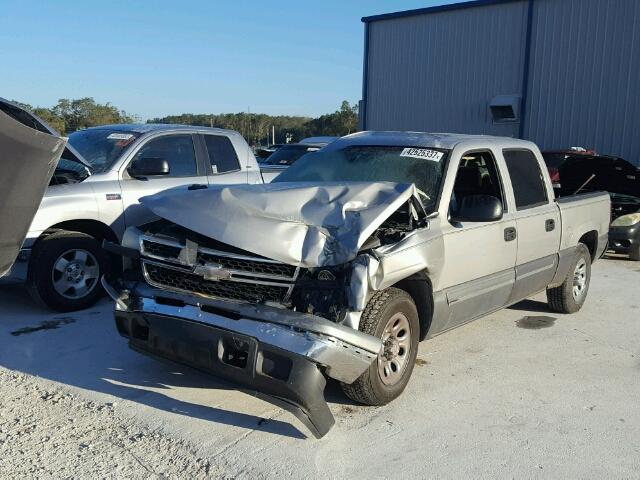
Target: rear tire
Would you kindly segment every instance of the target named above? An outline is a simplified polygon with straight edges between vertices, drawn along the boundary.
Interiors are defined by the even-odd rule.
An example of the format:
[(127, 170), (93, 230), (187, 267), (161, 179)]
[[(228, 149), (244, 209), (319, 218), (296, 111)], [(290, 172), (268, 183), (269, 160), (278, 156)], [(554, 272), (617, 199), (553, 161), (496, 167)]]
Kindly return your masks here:
[(386, 345), (371, 366), (352, 384), (340, 383), (344, 393), (353, 400), (366, 405), (384, 405), (398, 397), (406, 387), (413, 370), (417, 353), (420, 330), (417, 308), (410, 295), (405, 291), (392, 287), (376, 293), (367, 304), (360, 321), (359, 330), (384, 340)]
[(37, 242), (33, 249), (30, 263), (27, 287), (29, 292), (36, 302), (57, 311), (66, 312), (87, 308), (95, 303), (102, 294), (100, 279), (107, 267), (108, 263), (107, 256), (96, 239), (84, 233), (67, 231), (58, 231), (43, 238)]
[(591, 256), (587, 247), (583, 244), (578, 244), (576, 252), (576, 256), (561, 286), (552, 288), (548, 288), (546, 292), (549, 307), (555, 312), (560, 313), (574, 313), (580, 310), (586, 299), (590, 283), (591, 269)]

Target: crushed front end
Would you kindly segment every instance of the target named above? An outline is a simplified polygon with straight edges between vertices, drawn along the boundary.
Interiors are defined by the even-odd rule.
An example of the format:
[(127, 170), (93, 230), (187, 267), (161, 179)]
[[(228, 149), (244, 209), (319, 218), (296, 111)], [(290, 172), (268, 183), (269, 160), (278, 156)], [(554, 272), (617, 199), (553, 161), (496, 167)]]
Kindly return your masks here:
[(335, 321), (347, 313), (335, 305), (344, 305), (345, 300), (333, 298), (345, 289), (335, 287), (346, 280), (339, 268), (309, 270), (254, 255), (220, 243), (164, 221), (149, 226), (128, 230), (122, 246), (106, 245), (108, 250), (125, 257), (125, 272), (117, 282), (103, 284), (116, 303), (115, 318), (119, 333), (129, 339), (130, 347), (142, 353), (165, 358), (203, 370), (257, 393), (294, 414), (319, 438), (327, 433), (335, 422), (322, 394), (328, 377), (351, 384), (372, 364), (381, 349), (381, 340)]

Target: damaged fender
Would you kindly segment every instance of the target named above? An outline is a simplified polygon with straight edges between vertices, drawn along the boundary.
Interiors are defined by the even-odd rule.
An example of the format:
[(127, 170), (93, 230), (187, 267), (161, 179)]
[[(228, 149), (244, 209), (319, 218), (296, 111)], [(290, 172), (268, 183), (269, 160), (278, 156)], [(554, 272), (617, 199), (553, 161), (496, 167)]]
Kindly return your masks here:
[(434, 223), (439, 222), (438, 218), (432, 218), (425, 227), (414, 231), (408, 234), (398, 243), (382, 246), (369, 252), (361, 253), (352, 263), (351, 277), (347, 293), (350, 311), (347, 315), (343, 323), (358, 330), (360, 316), (374, 292), (388, 288), (417, 273), (423, 273), (431, 279), (437, 281), (444, 264), (444, 245), (442, 236), (438, 234), (439, 228), (431, 228)]

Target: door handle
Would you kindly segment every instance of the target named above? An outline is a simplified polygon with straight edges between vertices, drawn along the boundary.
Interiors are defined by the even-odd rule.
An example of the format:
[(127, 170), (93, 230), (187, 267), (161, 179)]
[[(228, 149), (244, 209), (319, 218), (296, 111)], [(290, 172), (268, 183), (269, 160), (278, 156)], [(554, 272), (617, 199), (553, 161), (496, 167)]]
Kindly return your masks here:
[(546, 232), (550, 232), (554, 230), (555, 228), (555, 220), (553, 219), (547, 219), (545, 222), (545, 230)]
[(515, 240), (517, 236), (517, 232), (515, 227), (509, 227), (504, 229), (504, 240), (507, 242)]

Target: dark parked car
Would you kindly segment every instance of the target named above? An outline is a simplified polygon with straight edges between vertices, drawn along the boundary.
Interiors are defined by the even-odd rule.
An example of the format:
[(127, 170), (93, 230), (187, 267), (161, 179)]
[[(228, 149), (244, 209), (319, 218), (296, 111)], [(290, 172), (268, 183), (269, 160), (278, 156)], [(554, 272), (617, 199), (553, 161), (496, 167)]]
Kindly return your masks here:
[(542, 154), (553, 179), (552, 168), (556, 173), (554, 184), (554, 189), (556, 196), (561, 197), (578, 193), (584, 193), (598, 191), (608, 191), (611, 198), (611, 226), (609, 234), (609, 248), (617, 253), (626, 254), (633, 260), (640, 260), (640, 168), (630, 162), (616, 156), (597, 155), (586, 152), (580, 152), (574, 153), (546, 152)]
[[(334, 137), (314, 137), (304, 140), (299, 143), (283, 145), (266, 159), (260, 163), (261, 172), (265, 183), (270, 182), (281, 173), (305, 154), (312, 152), (318, 151), (332, 141)], [(317, 143), (310, 141), (318, 139)]]
[(579, 147), (575, 147), (567, 150), (542, 151), (542, 154), (549, 173), (552, 184), (555, 192), (556, 191), (561, 188), (560, 174), (559, 170), (566, 160), (573, 157), (594, 156), (598, 154), (593, 150), (589, 150)]
[(256, 159), (259, 163), (263, 163), (267, 159), (278, 149), (285, 144), (273, 144), (265, 147), (255, 147), (255, 153)]

